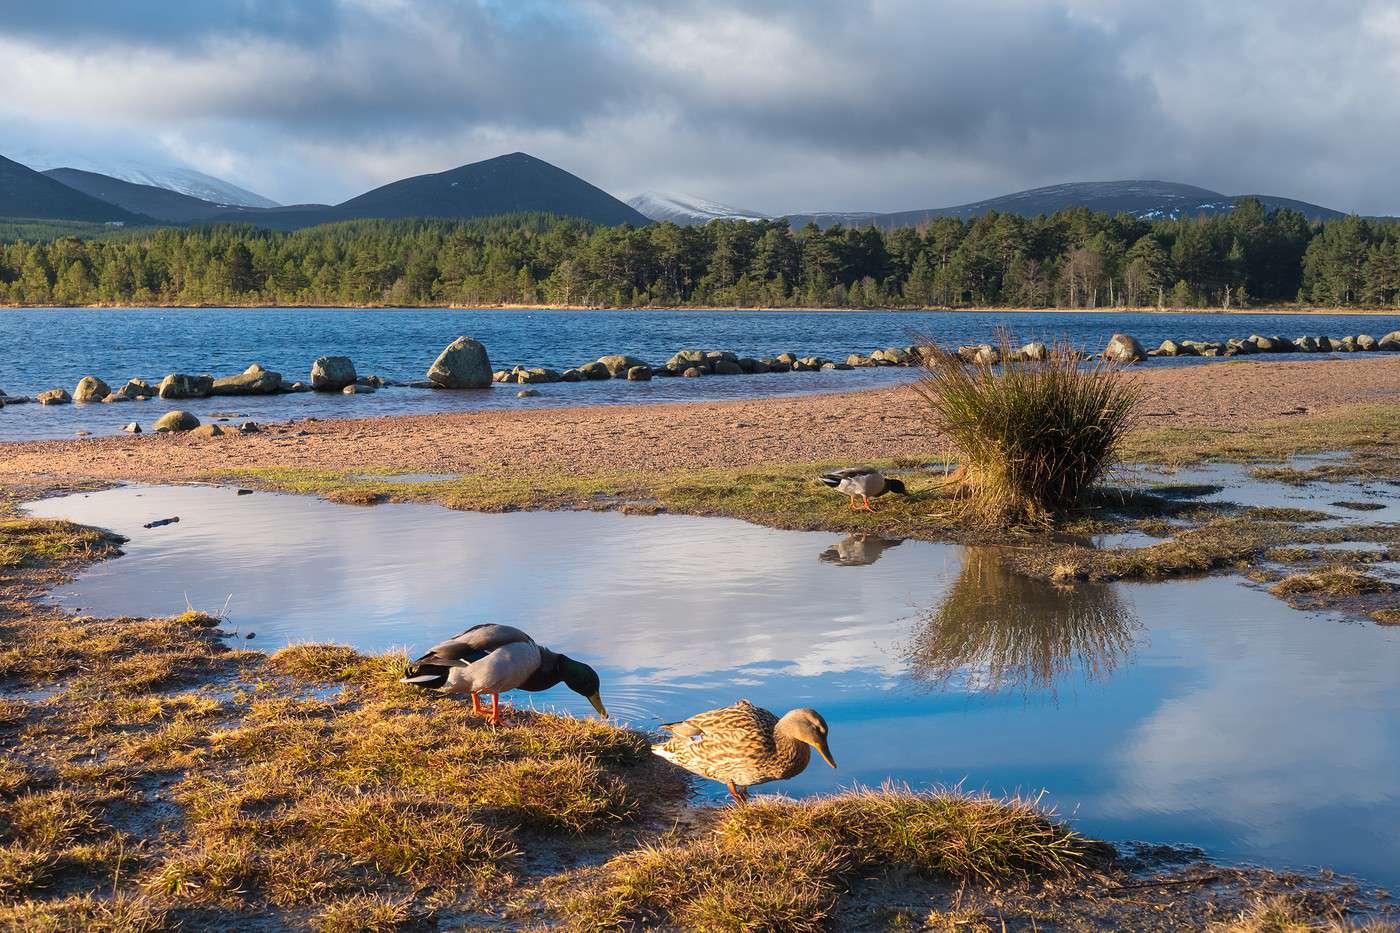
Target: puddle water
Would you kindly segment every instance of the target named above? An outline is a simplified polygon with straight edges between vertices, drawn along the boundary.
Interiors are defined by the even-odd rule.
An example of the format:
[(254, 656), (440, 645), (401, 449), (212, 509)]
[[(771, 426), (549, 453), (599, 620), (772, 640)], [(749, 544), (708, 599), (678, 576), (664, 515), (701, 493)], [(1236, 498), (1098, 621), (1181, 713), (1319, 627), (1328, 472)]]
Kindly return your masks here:
[[(203, 487), (125, 487), (33, 503), (31, 512), (105, 526), (130, 537), (126, 557), (95, 566), (57, 594), (64, 604), (100, 614), (158, 614), (228, 605), (232, 623), (258, 634), (250, 644), (268, 650), (295, 641), (334, 640), (372, 651), (403, 645), (412, 653), (479, 621), (508, 621), (600, 668), (606, 702), (619, 718), (644, 728), (743, 697), (778, 711), (810, 704), (829, 719), (839, 772), (816, 766), (781, 789), (801, 795), (893, 779), (914, 784), (955, 783), (996, 793), (1048, 789), (1051, 800), (1085, 832), (1111, 839), (1197, 844), (1218, 858), (1296, 867), (1327, 865), (1393, 887), (1400, 881), (1400, 687), (1400, 632), (1297, 611), (1234, 578), (1063, 588), (1007, 575), (987, 552), (922, 542), (771, 530), (730, 520), (583, 512), (478, 515), (411, 503), (359, 508), (282, 495), (236, 496), (233, 490)], [(560, 689), (533, 697), (534, 703), (587, 715), (586, 701)], [(177, 514), (181, 522), (147, 530), (144, 523)], [(704, 781), (699, 792), (719, 801), (724, 791)]]
[[(1331, 517), (1318, 522), (1320, 528), (1336, 525), (1400, 522), (1400, 489), (1387, 482), (1341, 482), (1315, 481), (1297, 485), (1253, 478), (1247, 464), (1213, 463), (1167, 472), (1150, 469), (1124, 471), (1124, 478), (1130, 482), (1166, 484), (1164, 491), (1171, 496), (1177, 488), (1187, 487), (1192, 502), (1229, 502), (1246, 507), (1273, 507), (1302, 508), (1325, 513)], [(1337, 457), (1320, 455), (1293, 458), (1285, 465), (1300, 470), (1334, 461)], [(1189, 487), (1209, 487), (1199, 494)]]

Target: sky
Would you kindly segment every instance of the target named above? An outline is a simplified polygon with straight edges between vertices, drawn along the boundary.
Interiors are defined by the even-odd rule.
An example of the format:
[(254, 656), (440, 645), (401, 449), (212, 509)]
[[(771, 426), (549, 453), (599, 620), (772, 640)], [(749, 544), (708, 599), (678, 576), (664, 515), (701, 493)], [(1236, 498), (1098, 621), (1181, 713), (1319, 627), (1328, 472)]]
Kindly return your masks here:
[(773, 214), (817, 210), (902, 210), (959, 204), (1034, 186), (1074, 181), (1151, 178), (1191, 183), (1229, 194), (1259, 193), (1296, 198), (1365, 214), (1400, 214), (1400, 179), (1393, 167), (1400, 138), (1400, 3), (1365, 0), (1177, 0), (1173, 2), (988, 0), (302, 0), (0, 0), (0, 153), (14, 158), (121, 160), (196, 167), (284, 203), (338, 202), (382, 183), (519, 150), (541, 157), (624, 198), (648, 189), (681, 192)]

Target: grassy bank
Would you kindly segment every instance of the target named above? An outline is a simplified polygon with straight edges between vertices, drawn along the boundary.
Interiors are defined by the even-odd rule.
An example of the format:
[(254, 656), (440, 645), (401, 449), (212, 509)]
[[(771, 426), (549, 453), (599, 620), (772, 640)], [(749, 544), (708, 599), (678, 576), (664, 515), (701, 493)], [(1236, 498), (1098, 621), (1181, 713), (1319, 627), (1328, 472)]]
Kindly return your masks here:
[(479, 926), (592, 930), (658, 925), (691, 930), (944, 929), (949, 930), (1062, 929), (1274, 929), (1239, 925), (1265, 909), (1334, 930), (1352, 911), (1376, 908), (1343, 883), (1205, 866), (1171, 867), (1082, 838), (1032, 800), (998, 800), (954, 790), (919, 792), (894, 787), (799, 802), (776, 799), (719, 811), (690, 809), (681, 774), (647, 753), (647, 737), (623, 726), (522, 712), (495, 729), (460, 704), (399, 685), (402, 655), (367, 656), (333, 645), (297, 645), (269, 655), (231, 647), (214, 617), (193, 611), (168, 619), (92, 619), (64, 615), (33, 599), (67, 573), (104, 553), (89, 531), (58, 522), (30, 521), (10, 529), (11, 545), (23, 557), (0, 568), (0, 927), (31, 930), (137, 931), (223, 929), (399, 930)]

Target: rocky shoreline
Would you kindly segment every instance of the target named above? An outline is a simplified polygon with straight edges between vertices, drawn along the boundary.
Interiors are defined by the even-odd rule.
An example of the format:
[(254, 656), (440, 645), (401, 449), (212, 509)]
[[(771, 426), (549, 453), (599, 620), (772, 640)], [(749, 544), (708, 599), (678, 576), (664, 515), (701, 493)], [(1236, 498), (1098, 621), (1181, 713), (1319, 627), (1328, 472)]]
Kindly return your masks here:
[[(626, 354), (613, 354), (563, 370), (520, 364), (508, 369), (493, 369), (485, 346), (465, 335), (442, 349), (421, 380), (405, 383), (376, 375), (360, 375), (350, 357), (334, 355), (317, 357), (305, 380), (291, 380), (254, 362), (241, 373), (219, 377), (206, 374), (170, 373), (155, 383), (132, 377), (115, 389), (96, 375), (83, 376), (72, 392), (58, 387), (31, 395), (10, 396), (0, 387), (0, 408), (32, 402), (44, 405), (119, 403), (153, 399), (180, 400), (227, 396), (279, 395), (311, 392), (368, 394), (389, 386), (442, 390), (482, 390), (497, 384), (531, 385), (617, 379), (638, 382), (661, 378), (688, 378), (886, 367), (920, 368), (934, 350), (916, 345), (896, 346), (848, 355), (844, 360), (788, 352), (762, 357), (745, 357), (728, 350), (681, 349), (663, 363), (654, 363)], [(1151, 351), (1129, 334), (1115, 334), (1099, 354), (1055, 348), (1059, 352), (1074, 352), (1087, 361), (1096, 357), (1118, 364), (1134, 364), (1161, 357), (1230, 357), (1260, 354), (1400, 353), (1400, 330), (1377, 338), (1370, 335), (1285, 337), (1260, 335), (1222, 340), (1167, 339)], [(1041, 341), (1017, 347), (975, 344), (946, 349), (971, 366), (1043, 360), (1054, 350)], [(155, 431), (182, 431), (201, 427), (197, 417), (178, 410), (158, 421)], [(518, 393), (523, 397), (538, 394), (531, 388)], [(124, 430), (141, 433), (134, 421)]]

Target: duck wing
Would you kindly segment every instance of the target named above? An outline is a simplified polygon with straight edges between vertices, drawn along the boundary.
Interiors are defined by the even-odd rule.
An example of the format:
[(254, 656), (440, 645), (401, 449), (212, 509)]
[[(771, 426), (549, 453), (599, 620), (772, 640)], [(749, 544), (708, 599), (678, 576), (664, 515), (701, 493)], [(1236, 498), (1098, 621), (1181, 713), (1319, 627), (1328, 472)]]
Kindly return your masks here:
[(869, 478), (878, 477), (882, 474), (876, 469), (869, 466), (855, 466), (823, 473), (819, 477), (820, 481), (833, 488), (838, 488), (845, 484), (856, 483), (865, 481)]
[(704, 712), (677, 723), (665, 724), (661, 727), (671, 732), (671, 737), (664, 743), (653, 746), (653, 752), (700, 776), (716, 780), (748, 783), (762, 764), (776, 754), (774, 732), (778, 720), (774, 714), (741, 699), (733, 706)]
[(443, 689), (450, 693), (503, 693), (520, 688), (540, 666), (540, 650), (533, 640), (506, 644), (486, 653), (480, 658), (469, 663), (458, 662), (449, 668)]
[(489, 623), (474, 626), (453, 637), (434, 646), (413, 663), (418, 664), (435, 664), (448, 665), (478, 661), (494, 650), (510, 644), (523, 643), (533, 643), (533, 639), (526, 633), (515, 627)]

